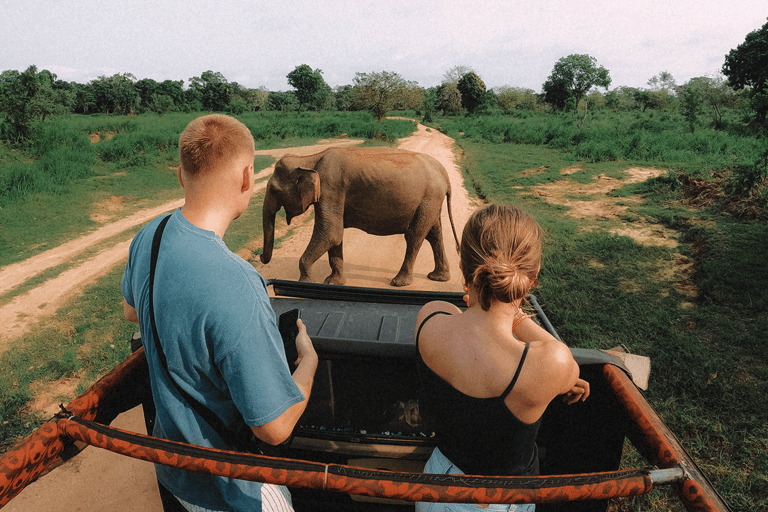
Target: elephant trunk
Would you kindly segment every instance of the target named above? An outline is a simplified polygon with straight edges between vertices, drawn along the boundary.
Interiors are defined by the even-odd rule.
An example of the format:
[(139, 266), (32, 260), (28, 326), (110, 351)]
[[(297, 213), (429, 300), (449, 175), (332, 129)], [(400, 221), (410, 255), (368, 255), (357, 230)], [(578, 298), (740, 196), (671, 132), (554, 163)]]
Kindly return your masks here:
[(274, 244), (275, 224), (275, 217), (281, 206), (268, 189), (265, 195), (262, 211), (263, 225), (263, 250), (260, 259), (262, 263), (266, 264), (271, 261)]

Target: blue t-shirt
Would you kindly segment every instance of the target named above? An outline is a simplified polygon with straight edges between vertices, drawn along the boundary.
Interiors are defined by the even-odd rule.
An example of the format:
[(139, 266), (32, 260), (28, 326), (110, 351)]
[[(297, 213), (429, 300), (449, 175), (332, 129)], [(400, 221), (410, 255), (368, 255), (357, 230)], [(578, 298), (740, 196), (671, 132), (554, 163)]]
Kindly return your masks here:
[[(179, 386), (231, 426), (240, 415), (251, 426), (263, 425), (277, 418), (291, 406), (305, 398), (291, 376), (263, 278), (251, 265), (230, 251), (215, 233), (197, 228), (177, 210), (170, 218), (163, 234), (155, 273), (154, 294), (155, 319), (170, 372)], [(159, 222), (160, 218), (152, 221), (136, 235), (132, 243), (121, 287), (126, 301), (137, 310), (141, 333), (150, 369), (153, 396), (157, 411), (154, 436), (201, 446), (231, 449), (183, 400), (157, 358), (151, 326), (148, 300), (150, 256), (153, 236)], [(212, 476), (156, 464), (158, 480), (173, 493), (188, 502), (211, 509), (260, 510), (260, 483)]]

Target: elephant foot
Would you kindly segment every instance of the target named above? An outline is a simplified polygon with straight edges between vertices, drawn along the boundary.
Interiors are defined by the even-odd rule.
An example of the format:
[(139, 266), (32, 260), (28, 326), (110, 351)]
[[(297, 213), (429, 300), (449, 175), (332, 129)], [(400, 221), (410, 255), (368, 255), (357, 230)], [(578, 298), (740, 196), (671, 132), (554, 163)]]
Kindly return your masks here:
[(444, 282), (449, 281), (451, 276), (449, 271), (437, 272), (439, 271), (434, 271), (429, 273), (427, 277), (431, 280), (436, 281)]
[(332, 274), (327, 277), (324, 282), (326, 284), (339, 285), (343, 285), (346, 283), (346, 279), (341, 275), (332, 273)]
[(399, 287), (406, 286), (412, 284), (413, 280), (413, 276), (409, 274), (407, 275), (403, 275), (399, 274), (393, 278), (391, 282), (391, 286)]

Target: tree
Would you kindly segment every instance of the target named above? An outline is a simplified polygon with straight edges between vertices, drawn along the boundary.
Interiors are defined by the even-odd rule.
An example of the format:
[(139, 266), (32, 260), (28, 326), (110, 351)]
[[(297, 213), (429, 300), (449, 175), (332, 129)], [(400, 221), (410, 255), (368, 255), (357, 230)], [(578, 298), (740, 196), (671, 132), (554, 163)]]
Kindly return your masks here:
[(289, 91), (287, 92), (273, 92), (269, 94), (267, 105), (268, 110), (279, 111), (287, 111), (296, 110), (298, 106), (298, 101), (294, 92)]
[(209, 70), (202, 73), (200, 77), (194, 77), (190, 78), (190, 89), (197, 91), (203, 109), (210, 111), (225, 111), (230, 103), (232, 91), (231, 86), (225, 77), (219, 72), (214, 72)]
[(95, 109), (103, 113), (128, 114), (134, 111), (139, 106), (139, 94), (135, 87), (135, 77), (129, 73), (116, 74), (111, 77), (101, 76), (89, 83), (91, 87)]
[(288, 83), (295, 89), (294, 93), (299, 103), (298, 110), (306, 106), (311, 106), (316, 109), (321, 109), (325, 104), (327, 99), (332, 93), (330, 88), (323, 79), (321, 70), (317, 69), (313, 71), (311, 67), (305, 64), (296, 67), (296, 68), (287, 75)]
[(692, 134), (695, 130), (696, 119), (704, 103), (701, 90), (701, 83), (694, 78), (682, 87), (681, 111), (688, 123)]
[(38, 73), (36, 66), (32, 65), (21, 73), (11, 70), (3, 72), (0, 76), (0, 111), (4, 112), (10, 124), (10, 130), (4, 130), (3, 137), (16, 140), (29, 139), (33, 124), (35, 121), (44, 122), (46, 118), (51, 115), (69, 112), (75, 96), (60, 83), (58, 88), (53, 85), (57, 83), (56, 75), (47, 70), (43, 70)]
[(416, 82), (408, 82), (397, 73), (384, 71), (377, 73), (356, 73), (352, 94), (354, 106), (363, 109), (369, 109), (373, 111), (380, 123), (388, 112), (397, 106), (406, 103), (412, 88), (417, 87)]
[(736, 106), (737, 97), (734, 90), (728, 86), (723, 76), (704, 76), (692, 78), (685, 87), (694, 87), (698, 92), (703, 104), (709, 107), (715, 128), (721, 129), (723, 125), (722, 117), (724, 108), (732, 108)]
[(457, 84), (462, 77), (466, 74), (474, 71), (471, 67), (462, 65), (455, 66), (444, 73), (442, 84), (450, 83)]
[(458, 89), (456, 83), (450, 82), (445, 82), (438, 87), (437, 95), (436, 108), (438, 110), (442, 110), (444, 114), (449, 115), (447, 114), (455, 115), (462, 111), (461, 94)]
[(577, 106), (582, 97), (594, 86), (605, 88), (609, 87), (611, 82), (608, 70), (602, 66), (598, 67), (595, 58), (585, 54), (573, 54), (562, 58), (555, 64), (552, 73), (543, 85), (546, 102), (551, 104), (556, 109), (563, 110), (568, 102)]
[(722, 73), (727, 76), (729, 85), (736, 90), (745, 89), (750, 89), (750, 97), (758, 101), (753, 101), (753, 108), (756, 113), (756, 120), (761, 123), (765, 123), (768, 110), (768, 102), (761, 100), (762, 95), (768, 92), (768, 55), (768, 22), (758, 30), (750, 32), (743, 43), (730, 51), (725, 57)]
[(534, 110), (536, 106), (536, 93), (531, 89), (507, 86), (497, 87), (496, 94), (497, 102), (502, 111), (507, 114), (516, 109), (529, 110)]
[(346, 111), (351, 110), (352, 106), (352, 92), (353, 88), (352, 85), (345, 85), (343, 86), (337, 86), (334, 91), (335, 101), (335, 106), (337, 110), (342, 111)]
[(486, 88), (485, 84), (475, 72), (471, 71), (463, 75), (456, 85), (461, 95), (461, 104), (467, 109), (470, 114), (474, 113), (483, 103), (485, 98)]

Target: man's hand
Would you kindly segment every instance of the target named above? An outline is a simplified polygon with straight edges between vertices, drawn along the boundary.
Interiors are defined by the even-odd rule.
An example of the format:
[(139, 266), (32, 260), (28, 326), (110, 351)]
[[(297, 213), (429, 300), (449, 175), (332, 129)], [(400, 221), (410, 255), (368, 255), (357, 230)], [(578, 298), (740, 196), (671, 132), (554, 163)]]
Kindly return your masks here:
[(579, 378), (571, 389), (563, 395), (563, 400), (569, 405), (573, 404), (579, 401), (579, 400), (584, 401), (589, 396), (590, 392), (590, 387), (588, 382), (580, 378)]
[(297, 360), (292, 363), (294, 367), (298, 367), (306, 355), (315, 360), (317, 360), (317, 355), (311, 340), (307, 333), (306, 328), (301, 319), (297, 319), (297, 325), (299, 329), (299, 333), (296, 337), (296, 344), (298, 356)]

